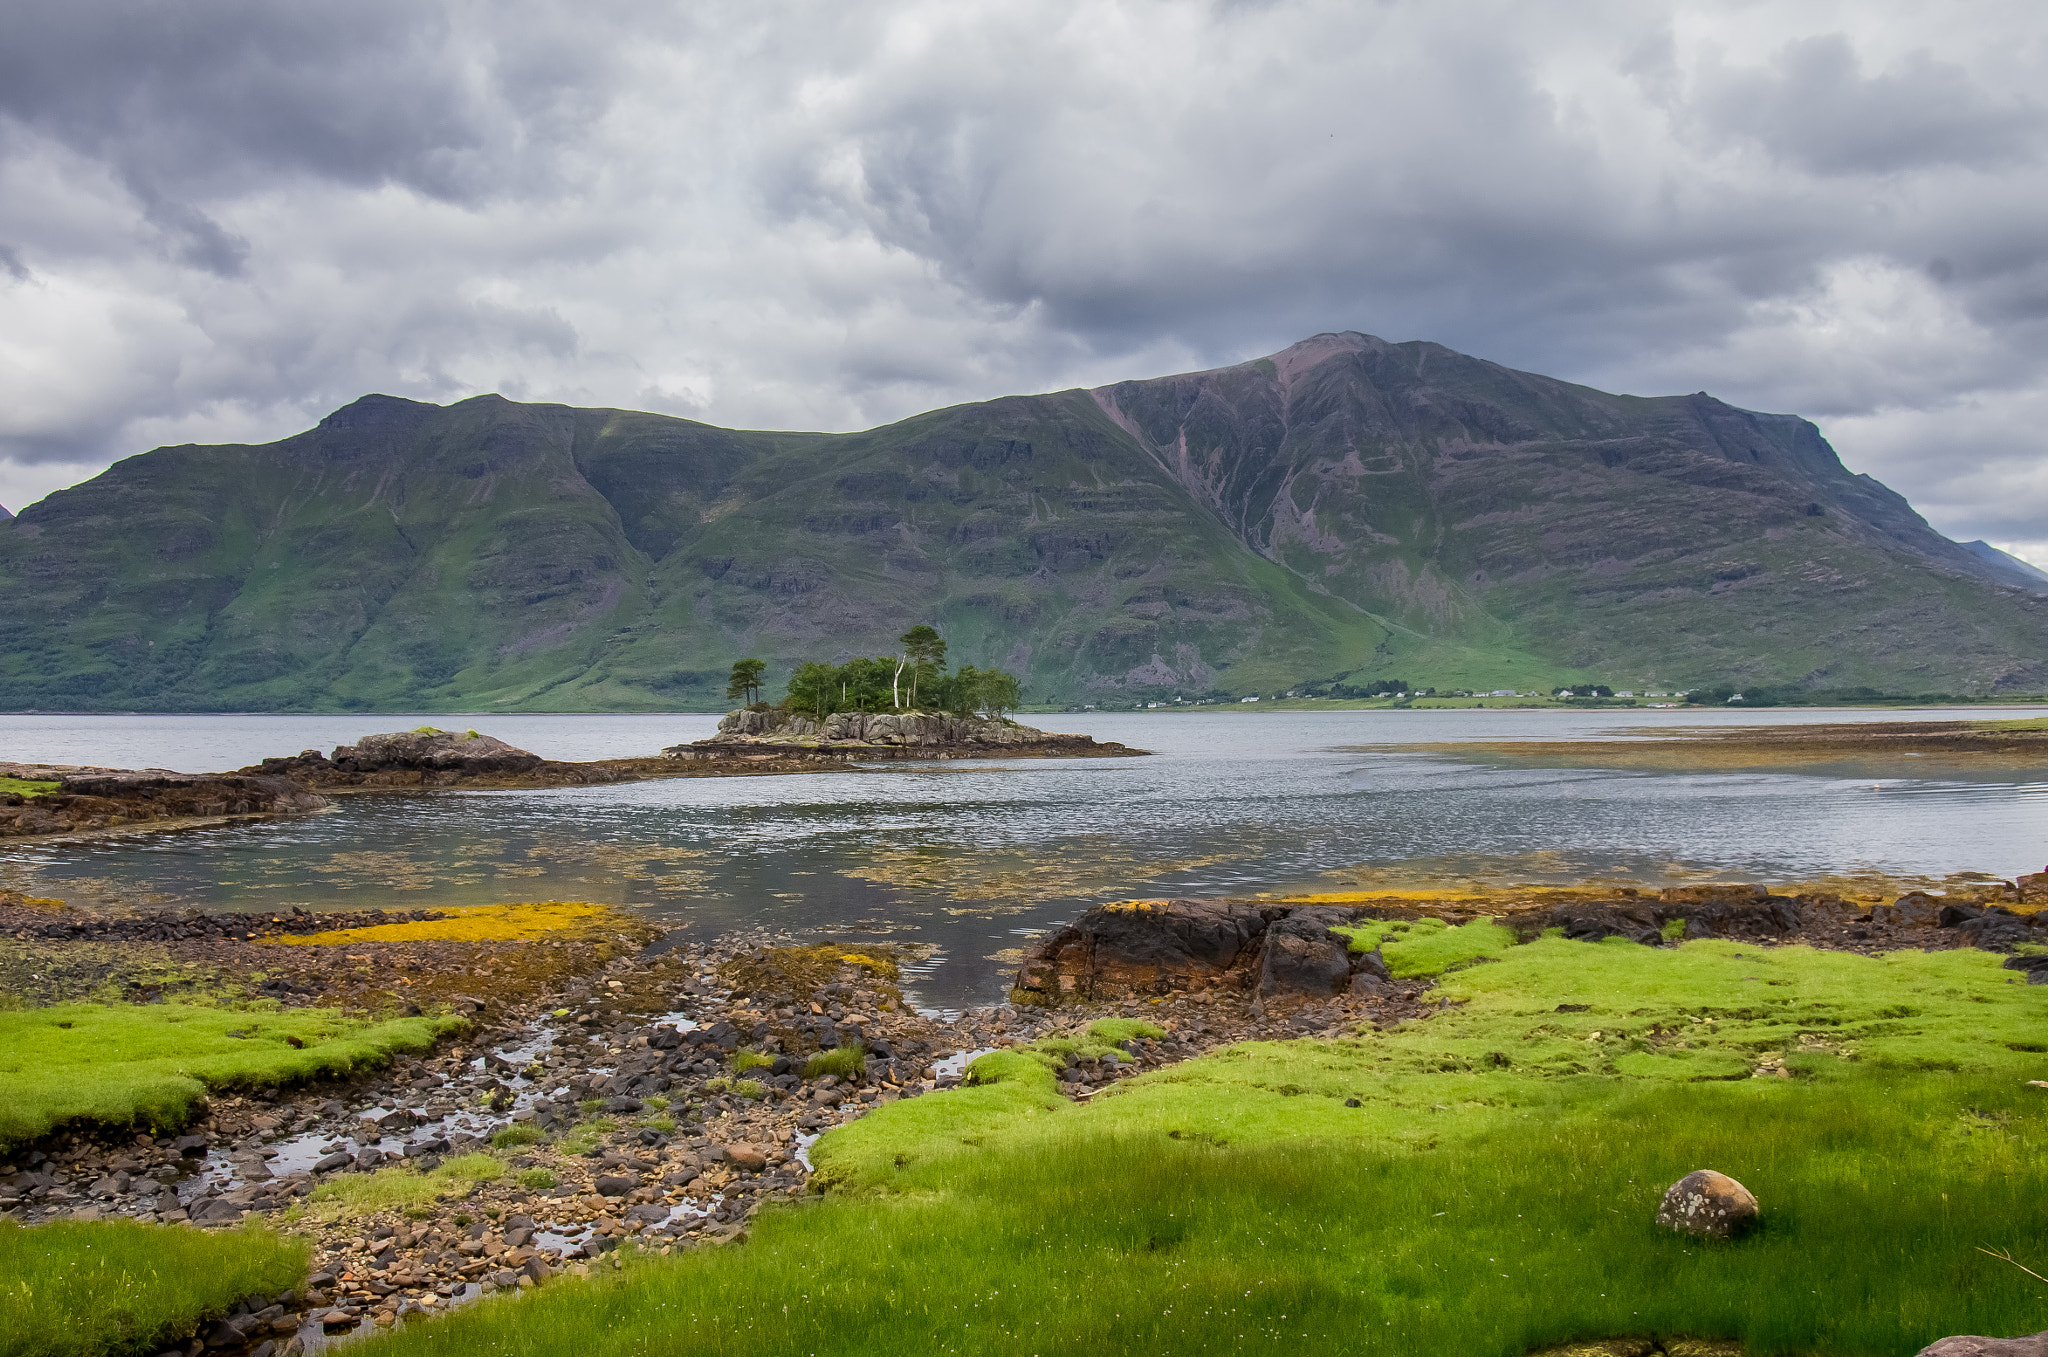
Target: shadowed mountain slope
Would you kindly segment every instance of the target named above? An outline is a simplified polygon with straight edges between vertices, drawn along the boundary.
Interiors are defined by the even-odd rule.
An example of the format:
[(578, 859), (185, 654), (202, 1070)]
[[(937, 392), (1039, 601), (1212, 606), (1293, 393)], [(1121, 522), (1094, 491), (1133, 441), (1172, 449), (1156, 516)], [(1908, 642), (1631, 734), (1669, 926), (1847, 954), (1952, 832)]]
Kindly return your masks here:
[(652, 414), (473, 398), (447, 407), (370, 395), (274, 445), (158, 448), (0, 523), (0, 708), (657, 708), (714, 704), (733, 658), (760, 653), (780, 672), (800, 658), (883, 652), (913, 622), (938, 622), (957, 660), (1019, 671), (1030, 701), (1122, 700), (1215, 690), (1252, 693), (1348, 672), (1443, 685), (1760, 682), (1958, 692), (2048, 688), (2048, 602), (2011, 585), (2011, 571), (1935, 534), (1897, 494), (1845, 470), (1811, 424), (1693, 397), (1619, 397), (1503, 368), (1432, 345), (1321, 335), (1265, 360), (1204, 373), (954, 407), (858, 434), (740, 432)]

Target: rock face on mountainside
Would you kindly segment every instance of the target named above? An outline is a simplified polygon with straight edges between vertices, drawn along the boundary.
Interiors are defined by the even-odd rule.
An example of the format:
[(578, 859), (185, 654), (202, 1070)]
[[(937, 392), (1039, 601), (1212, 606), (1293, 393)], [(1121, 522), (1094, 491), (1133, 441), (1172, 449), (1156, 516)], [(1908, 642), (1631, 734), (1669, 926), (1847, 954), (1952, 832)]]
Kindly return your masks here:
[(1378, 953), (1350, 954), (1348, 939), (1326, 926), (1355, 914), (1355, 910), (1265, 906), (1225, 901), (1176, 899), (1127, 901), (1096, 907), (1038, 944), (1017, 973), (1012, 997), (1021, 1002), (1053, 1005), (1216, 989), (1255, 993), (1260, 997), (1326, 997), (1352, 989), (1375, 991), (1389, 979)]
[(738, 432), (651, 414), (472, 398), (446, 407), (368, 395), (301, 434), (264, 446), (162, 447), (0, 521), (0, 709), (656, 709), (698, 707), (716, 698), (735, 657), (765, 657), (774, 684), (800, 659), (885, 652), (910, 624), (939, 625), (957, 661), (1016, 672), (1033, 704), (1271, 691), (1318, 678), (1393, 676), (1432, 686), (1531, 687), (1584, 678), (1637, 687), (1765, 683), (1951, 693), (2048, 690), (2048, 600), (2014, 584), (2015, 570), (1939, 536), (1891, 490), (1845, 469), (1811, 423), (1695, 396), (1618, 397), (1417, 343), (1323, 334), (1265, 359), (1203, 373), (953, 407), (859, 434)]
[(1072, 757), (1119, 757), (1146, 753), (1115, 742), (1099, 742), (1088, 736), (1049, 733), (1009, 720), (935, 713), (837, 713), (822, 719), (778, 709), (742, 709), (724, 716), (715, 736), (663, 751), (671, 758), (718, 758), (753, 749), (798, 750), (855, 756), (994, 757), (1045, 756)]
[(136, 770), (0, 762), (0, 776), (30, 782), (58, 782), (57, 789), (38, 795), (0, 794), (0, 838), (95, 830), (167, 820), (295, 813), (319, 809), (327, 804), (323, 798), (282, 775), (189, 774), (160, 769)]

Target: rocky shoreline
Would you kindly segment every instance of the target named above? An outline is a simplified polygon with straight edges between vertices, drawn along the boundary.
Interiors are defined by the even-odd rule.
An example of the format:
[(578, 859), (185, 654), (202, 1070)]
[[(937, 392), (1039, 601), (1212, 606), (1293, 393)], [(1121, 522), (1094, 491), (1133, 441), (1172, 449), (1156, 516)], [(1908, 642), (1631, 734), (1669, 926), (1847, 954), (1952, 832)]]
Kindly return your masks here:
[[(286, 1005), (403, 1011), (442, 1006), (470, 1018), (469, 1035), (358, 1079), (213, 1096), (194, 1122), (156, 1136), (78, 1126), (0, 1156), (0, 1213), (21, 1223), (122, 1218), (218, 1229), (257, 1216), (315, 1249), (306, 1286), (288, 1295), (254, 1296), (200, 1338), (207, 1350), (270, 1357), (318, 1349), (328, 1336), (378, 1329), (500, 1292), (602, 1267), (622, 1242), (661, 1252), (740, 1240), (758, 1209), (816, 1189), (806, 1151), (816, 1137), (877, 1107), (958, 1084), (972, 1055), (1082, 1030), (1101, 1016), (1144, 1016), (1166, 1033), (1094, 1060), (1075, 1056), (1059, 1075), (1062, 1092), (1079, 1099), (1104, 1086), (1238, 1041), (1329, 1034), (1426, 1015), (1425, 982), (1271, 1008), (1219, 993), (1057, 1010), (1008, 1003), (956, 1013), (918, 1012), (901, 995), (891, 949), (744, 932), (700, 944), (624, 917), (549, 943), (348, 942), (278, 945), (334, 929), (436, 920), (438, 913), (245, 915), (166, 912), (87, 917), (16, 898), (0, 902), (0, 935), (53, 949), (132, 944), (217, 975), (263, 973), (247, 993)], [(322, 1200), (329, 1185), (394, 1169), (429, 1172), (493, 1146), (512, 1148), (501, 1175), (395, 1209), (352, 1212)], [(74, 975), (78, 987), (118, 984), (140, 1003), (168, 997), (94, 964)], [(806, 1078), (812, 1057), (859, 1046), (858, 1057)]]
[[(703, 941), (620, 914), (541, 941), (412, 937), (390, 926), (442, 923), (447, 912), (212, 914), (176, 910), (93, 915), (13, 895), (0, 898), (0, 935), (39, 952), (40, 1003), (116, 990), (141, 1003), (182, 996), (121, 978), (120, 948), (161, 976), (168, 960), (217, 1003), (251, 999), (370, 1012), (454, 1011), (469, 1021), (461, 1038), (354, 1079), (216, 1094), (192, 1122), (160, 1135), (78, 1125), (0, 1156), (0, 1213), (20, 1223), (121, 1218), (211, 1229), (259, 1218), (313, 1248), (307, 1281), (293, 1292), (249, 1297), (185, 1349), (284, 1357), (505, 1292), (611, 1266), (621, 1244), (662, 1253), (741, 1240), (758, 1210), (822, 1189), (807, 1154), (817, 1136), (877, 1108), (959, 1084), (975, 1054), (1081, 1032), (1101, 1017), (1142, 1017), (1162, 1031), (1092, 1059), (1071, 1055), (1057, 1077), (1061, 1094), (1079, 1100), (1121, 1080), (1245, 1040), (1336, 1036), (1431, 1017), (1433, 980), (1395, 980), (1375, 953), (1349, 953), (1331, 926), (1388, 909), (1207, 900), (1135, 901), (1097, 907), (1039, 942), (1019, 969), (1012, 1002), (952, 1013), (918, 1011), (901, 992), (894, 947), (748, 931)], [(1547, 930), (1663, 946), (1682, 934), (1867, 952), (1973, 946), (2012, 954), (2006, 965), (2048, 984), (2048, 958), (2017, 946), (2048, 939), (2048, 919), (2028, 908), (2048, 885), (2048, 873), (1983, 887), (1984, 901), (1910, 894), (1869, 908), (1822, 896), (1778, 896), (1759, 886), (1689, 888), (1516, 907), (1465, 900), (1457, 914), (1496, 918), (1526, 938)], [(396, 1203), (363, 1188), (381, 1174), (418, 1190)]]
[(158, 827), (251, 816), (304, 813), (325, 807), (325, 799), (289, 778), (259, 771), (228, 774), (189, 774), (160, 769), (128, 770), (99, 767), (0, 762), (0, 777), (32, 783), (57, 783), (56, 789), (38, 794), (0, 791), (0, 839), (135, 826)]

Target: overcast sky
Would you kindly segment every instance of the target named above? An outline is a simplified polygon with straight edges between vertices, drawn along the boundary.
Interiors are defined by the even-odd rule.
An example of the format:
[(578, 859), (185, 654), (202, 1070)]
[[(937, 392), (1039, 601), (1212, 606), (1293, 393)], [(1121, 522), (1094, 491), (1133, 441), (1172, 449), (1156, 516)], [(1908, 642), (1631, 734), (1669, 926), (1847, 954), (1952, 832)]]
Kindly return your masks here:
[(159, 443), (276, 439), (369, 390), (443, 402), (477, 393), (660, 410), (731, 425), (853, 430), (949, 403), (1239, 362), (1325, 329), (1427, 339), (1526, 369), (1636, 394), (1708, 390), (1741, 406), (1813, 417), (1851, 465), (1900, 489), (1951, 537), (1983, 537), (2048, 565), (2048, 5), (2030, 3), (1660, 4), (1651, 0), (961, 4), (960, 0), (676, 5), (672, 0), (14, 0), (0, 63), (0, 503), (12, 509)]

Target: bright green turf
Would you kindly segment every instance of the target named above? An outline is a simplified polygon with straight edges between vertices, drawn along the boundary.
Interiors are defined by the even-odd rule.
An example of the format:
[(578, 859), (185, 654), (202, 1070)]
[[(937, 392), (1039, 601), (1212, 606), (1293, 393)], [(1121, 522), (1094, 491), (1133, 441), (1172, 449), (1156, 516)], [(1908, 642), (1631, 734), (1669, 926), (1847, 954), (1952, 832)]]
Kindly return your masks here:
[(1497, 957), (1516, 943), (1513, 932), (1485, 918), (1454, 929), (1438, 918), (1425, 918), (1412, 921), (1368, 922), (1358, 926), (1340, 926), (1332, 930), (1352, 938), (1350, 951), (1364, 953), (1380, 946), (1394, 978), (1413, 978), (1440, 975), (1447, 969), (1483, 957)]
[(210, 1088), (264, 1084), (345, 1074), (361, 1066), (382, 1063), (392, 1052), (427, 1049), (439, 1034), (464, 1026), (460, 1018), (418, 1017), (377, 1022), (346, 1017), (333, 1010), (238, 1011), (174, 1004), (133, 1006), (71, 1003), (0, 1014), (0, 1145), (37, 1138), (65, 1121), (87, 1120), (115, 1126), (144, 1125), (157, 1130), (181, 1124), (193, 1104)]
[(308, 1256), (305, 1246), (256, 1229), (211, 1232), (126, 1222), (58, 1222), (31, 1229), (0, 1221), (0, 1357), (98, 1357), (102, 1354), (152, 1351), (165, 1342), (186, 1337), (205, 1319), (221, 1315), (246, 1296), (295, 1290), (303, 1278)]
[[(1446, 974), (1438, 1016), (1336, 1042), (1250, 1043), (1141, 1077), (1080, 1104), (1058, 1097), (1045, 1062), (1029, 1050), (1000, 1051), (974, 1062), (975, 1086), (891, 1104), (828, 1136), (813, 1151), (838, 1199), (762, 1218), (748, 1247), (652, 1263), (607, 1283), (556, 1287), (517, 1306), (489, 1306), (366, 1348), (371, 1353), (796, 1353), (1343, 1352), (1503, 1357), (1571, 1338), (1633, 1333), (1743, 1338), (1753, 1354), (1904, 1355), (1949, 1332), (2020, 1334), (2048, 1324), (2045, 1289), (1977, 1248), (2012, 1248), (2039, 1271), (2048, 1216), (2048, 1098), (2024, 1081), (2048, 1076), (2048, 995), (1978, 951), (1863, 957), (1708, 941), (1666, 950), (1548, 938)], [(1697, 1245), (1652, 1225), (1661, 1190), (1699, 1166), (1733, 1173), (1763, 1200), (1763, 1230), (1735, 1245)], [(1748, 1077), (1782, 1061), (1790, 1076)]]
[(27, 796), (35, 796), (58, 790), (61, 785), (58, 781), (26, 780), (9, 777), (0, 777), (0, 794), (12, 793)]

